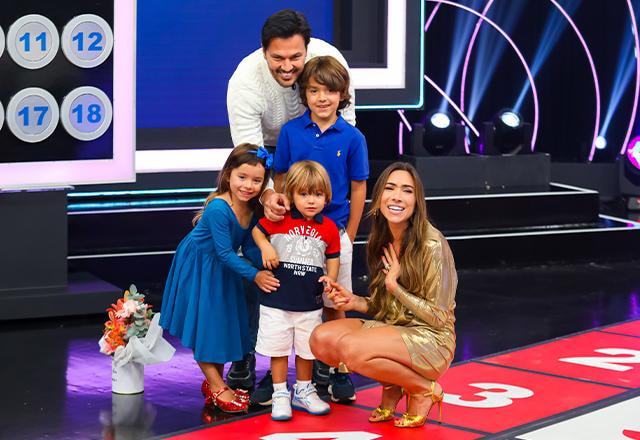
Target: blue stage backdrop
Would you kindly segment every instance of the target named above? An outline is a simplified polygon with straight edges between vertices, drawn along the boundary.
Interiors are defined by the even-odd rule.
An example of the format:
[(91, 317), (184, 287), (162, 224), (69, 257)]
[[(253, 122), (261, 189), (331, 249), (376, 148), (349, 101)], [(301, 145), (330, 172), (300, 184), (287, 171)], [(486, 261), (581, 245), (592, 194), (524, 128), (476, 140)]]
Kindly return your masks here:
[(333, 0), (317, 0), (313, 1), (297, 0), (239, 0), (232, 2), (225, 0), (165, 0), (160, 3), (154, 0), (138, 0), (137, 81), (137, 128), (156, 128), (226, 126), (228, 122), (226, 107), (226, 92), (228, 80), (239, 62), (252, 51), (260, 47), (260, 31), (266, 18), (276, 11), (289, 7), (303, 12), (311, 24), (313, 36), (331, 42), (333, 29)]

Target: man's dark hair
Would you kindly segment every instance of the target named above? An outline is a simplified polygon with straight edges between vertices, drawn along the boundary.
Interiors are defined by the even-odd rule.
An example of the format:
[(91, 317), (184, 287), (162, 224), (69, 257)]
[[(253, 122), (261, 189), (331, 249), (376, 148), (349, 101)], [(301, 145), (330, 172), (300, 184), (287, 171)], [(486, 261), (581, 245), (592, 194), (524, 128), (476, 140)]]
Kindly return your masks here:
[(300, 12), (289, 9), (285, 9), (275, 13), (267, 18), (263, 26), (261, 34), (261, 41), (263, 50), (267, 49), (272, 39), (277, 38), (281, 38), (286, 39), (298, 34), (302, 36), (306, 47), (310, 41), (311, 33), (311, 29), (305, 16)]

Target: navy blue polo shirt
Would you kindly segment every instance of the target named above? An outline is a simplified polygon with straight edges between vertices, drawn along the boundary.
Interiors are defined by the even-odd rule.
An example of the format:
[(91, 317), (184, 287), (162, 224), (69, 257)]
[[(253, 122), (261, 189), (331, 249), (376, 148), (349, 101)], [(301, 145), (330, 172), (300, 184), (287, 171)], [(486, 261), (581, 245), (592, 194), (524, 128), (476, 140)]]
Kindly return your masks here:
[(350, 181), (365, 181), (369, 175), (368, 155), (366, 141), (364, 135), (355, 127), (346, 122), (340, 115), (334, 124), (322, 133), (319, 128), (310, 118), (310, 111), (308, 110), (301, 116), (291, 120), (282, 127), (277, 143), (274, 164), (275, 173), (285, 173), (293, 163), (303, 160), (314, 160), (323, 165), (329, 174), (332, 188), (332, 201), (323, 211), (339, 228), (345, 228), (349, 215), (349, 201), (347, 197), (350, 189)]

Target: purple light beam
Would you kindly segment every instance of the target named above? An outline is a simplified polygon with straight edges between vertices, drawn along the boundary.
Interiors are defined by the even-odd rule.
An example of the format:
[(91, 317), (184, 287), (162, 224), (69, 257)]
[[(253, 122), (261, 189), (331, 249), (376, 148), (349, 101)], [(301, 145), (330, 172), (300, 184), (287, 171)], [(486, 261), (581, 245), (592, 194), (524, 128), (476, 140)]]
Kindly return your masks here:
[(529, 67), (521, 52), (506, 32), (490, 19), (482, 14), (472, 9), (460, 4), (446, 0), (425, 0), (429, 2), (438, 2), (462, 9), (475, 15), (490, 25), (502, 35), (512, 47), (518, 57), (523, 65), (530, 83), (533, 95), (534, 107), (534, 118), (533, 131), (531, 145), (531, 150), (534, 151), (536, 142), (539, 122), (539, 107), (537, 89)]
[[(480, 17), (477, 22), (469, 43), (463, 66), (461, 79), (460, 104), (461, 111), (465, 111), (465, 98), (466, 78), (472, 50), (483, 20)], [(494, 0), (488, 0), (482, 12), (485, 17)], [(465, 150), (468, 154), (470, 153), (469, 142), (467, 137), (465, 135), (464, 140)]]

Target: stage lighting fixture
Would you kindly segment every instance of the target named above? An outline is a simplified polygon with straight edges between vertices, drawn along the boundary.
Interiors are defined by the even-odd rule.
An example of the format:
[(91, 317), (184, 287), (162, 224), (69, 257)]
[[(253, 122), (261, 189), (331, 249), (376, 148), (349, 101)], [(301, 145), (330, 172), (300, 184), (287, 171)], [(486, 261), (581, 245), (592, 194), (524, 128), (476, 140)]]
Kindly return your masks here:
[(407, 149), (406, 154), (417, 156), (436, 156), (459, 155), (464, 153), (464, 128), (461, 124), (453, 122), (453, 118), (449, 113), (441, 111), (432, 111), (426, 115), (422, 122), (413, 124), (413, 128), (411, 135), (410, 145)]
[(482, 145), (482, 153), (489, 154), (495, 154), (510, 155), (530, 153), (531, 145), (531, 134), (532, 136), (531, 124), (524, 122), (521, 116), (516, 112), (510, 109), (505, 109), (497, 113), (491, 122), (484, 122), (480, 139), (480, 145)]
[(449, 127), (451, 123), (451, 119), (450, 118), (446, 113), (440, 112), (436, 112), (431, 116), (430, 120), (431, 124), (440, 129), (445, 129)]
[(636, 211), (640, 209), (640, 136), (636, 136), (628, 145), (627, 150), (625, 155), (620, 162), (619, 184), (621, 193), (626, 196), (629, 196), (627, 200), (627, 209)]
[(599, 150), (602, 150), (606, 148), (607, 144), (607, 143), (606, 139), (602, 136), (597, 136), (595, 143), (595, 147)]

